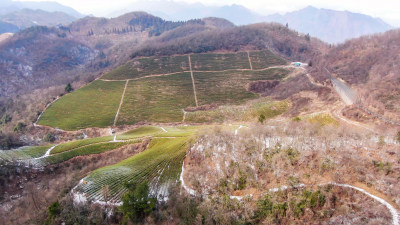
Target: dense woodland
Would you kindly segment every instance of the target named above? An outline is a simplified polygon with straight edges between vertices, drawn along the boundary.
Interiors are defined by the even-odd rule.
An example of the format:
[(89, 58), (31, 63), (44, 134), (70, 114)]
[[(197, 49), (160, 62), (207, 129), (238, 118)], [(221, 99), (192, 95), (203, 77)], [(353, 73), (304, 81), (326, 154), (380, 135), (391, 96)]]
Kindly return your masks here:
[[(268, 49), (289, 59), (298, 60), (305, 60), (318, 52), (318, 47), (323, 46), (323, 43), (315, 39), (313, 41), (305, 36), (300, 35), (296, 32), (278, 24), (256, 24), (219, 30), (207, 30), (184, 36), (178, 33), (186, 31), (182, 29), (170, 31), (159, 38), (151, 40), (137, 48), (131, 55), (132, 58), (142, 56), (165, 55), (196, 53), (200, 53), (216, 51), (236, 51), (247, 48), (259, 50)], [(179, 37), (174, 39), (162, 37), (164, 36), (168, 36)]]

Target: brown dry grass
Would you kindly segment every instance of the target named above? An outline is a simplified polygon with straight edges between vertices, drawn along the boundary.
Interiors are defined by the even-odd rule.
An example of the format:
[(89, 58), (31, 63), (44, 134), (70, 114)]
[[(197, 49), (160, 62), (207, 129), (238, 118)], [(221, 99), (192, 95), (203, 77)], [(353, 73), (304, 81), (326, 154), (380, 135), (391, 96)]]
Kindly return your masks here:
[[(101, 154), (96, 155), (76, 157), (70, 160), (54, 166), (48, 166), (42, 171), (36, 170), (17, 176), (14, 181), (10, 183), (5, 191), (7, 194), (6, 198), (2, 203), (0, 209), (0, 220), (5, 224), (14, 224), (35, 223), (42, 221), (46, 218), (47, 209), (50, 204), (60, 198), (68, 194), (71, 189), (77, 184), (79, 180), (95, 169), (116, 163), (133, 155), (138, 153), (146, 148), (148, 140), (141, 143), (125, 146), (115, 150)], [(10, 195), (19, 195), (22, 197), (15, 199), (11, 199)], [(23, 187), (22, 189), (15, 187)]]
[[(400, 192), (397, 188), (400, 184), (398, 178), (400, 168), (399, 157), (400, 151), (399, 144), (394, 141), (395, 137), (391, 135), (382, 137), (374, 134), (344, 125), (338, 126), (323, 126), (311, 125), (306, 122), (297, 122), (287, 123), (282, 122), (278, 123), (271, 123), (266, 126), (253, 126), (248, 129), (244, 129), (236, 136), (232, 133), (219, 130), (210, 130), (201, 137), (188, 155), (186, 181), (190, 186), (202, 193), (215, 194), (222, 190), (224, 193), (235, 194), (241, 177), (246, 177), (246, 186), (242, 191), (260, 192), (284, 185), (290, 185), (302, 183), (314, 186), (331, 182), (354, 184), (363, 184), (378, 193), (398, 208), (400, 204)], [(221, 189), (221, 182), (228, 184)]]

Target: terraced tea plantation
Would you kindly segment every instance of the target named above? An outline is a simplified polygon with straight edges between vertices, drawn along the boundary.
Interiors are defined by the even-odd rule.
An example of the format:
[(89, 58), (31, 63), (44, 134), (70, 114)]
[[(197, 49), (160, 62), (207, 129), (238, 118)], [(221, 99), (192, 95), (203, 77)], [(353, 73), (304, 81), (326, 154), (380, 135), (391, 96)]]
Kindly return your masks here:
[(291, 104), (288, 100), (280, 101), (272, 101), (267, 98), (262, 98), (251, 102), (244, 105), (234, 106), (222, 106), (216, 109), (209, 110), (205, 111), (188, 112), (185, 119), (186, 122), (201, 123), (209, 123), (213, 122), (224, 123), (229, 123), (243, 121), (241, 122), (253, 121), (257, 121), (262, 114), (265, 119), (270, 119), (277, 116), (282, 114), (288, 110)]
[(290, 71), (283, 69), (267, 69), (269, 70), (257, 71), (246, 71), (210, 72), (195, 72), (194, 77), (199, 105), (210, 104), (215, 103), (220, 105), (229, 104), (241, 104), (248, 100), (258, 98), (258, 94), (246, 90), (246, 84), (252, 81), (260, 80), (281, 79), (285, 77)]
[(138, 128), (116, 136), (107, 136), (77, 140), (59, 144), (39, 146), (25, 147), (13, 150), (0, 150), (0, 162), (18, 162), (36, 167), (40, 167), (52, 164), (57, 164), (68, 160), (78, 156), (83, 156), (87, 155), (98, 154), (109, 151), (114, 150), (126, 145), (143, 142), (142, 141), (147, 138), (179, 138), (193, 136), (197, 130), (201, 128), (201, 126), (173, 127), (167, 127), (165, 128), (153, 126), (145, 126)]
[(289, 74), (290, 70), (284, 67), (287, 62), (268, 51), (258, 51), (254, 52), (245, 52), (218, 54), (212, 53), (165, 57), (155, 57), (136, 59), (104, 75), (101, 79), (91, 83), (87, 86), (65, 96), (51, 105), (39, 119), (38, 124), (54, 127), (65, 130), (74, 130), (91, 127), (106, 127), (116, 125), (136, 124), (140, 122), (159, 123), (182, 122), (185, 108), (211, 104), (223, 105), (228, 104), (235, 105), (242, 104), (249, 100), (259, 98), (259, 95), (247, 90), (247, 84), (252, 81), (277, 79), (281, 80)]
[(0, 150), (0, 161), (8, 161), (8, 162), (12, 161), (27, 160), (40, 157), (44, 155), (48, 149), (52, 147), (54, 145), (48, 145), (44, 146), (24, 147), (14, 150)]
[(189, 71), (188, 56), (172, 56), (170, 57), (157, 57), (143, 58), (135, 60), (123, 65), (112, 71), (104, 75), (101, 79), (118, 80), (133, 79), (142, 77), (147, 75), (158, 74), (164, 74), (180, 72)]
[(50, 106), (43, 114), (37, 124), (49, 126), (66, 130), (75, 130), (90, 127), (106, 127), (112, 125), (115, 117), (124, 88), (125, 82), (122, 81), (108, 82), (97, 80), (87, 86), (73, 92), (64, 96)]
[(250, 69), (250, 66), (247, 52), (241, 52), (234, 54), (230, 53), (226, 54), (212, 54), (208, 53), (204, 54), (197, 54), (191, 55), (191, 59), (193, 70), (202, 71), (219, 71), (237, 69)]
[(87, 155), (98, 154), (116, 149), (125, 145), (126, 145), (143, 141), (141, 140), (139, 135), (137, 139), (129, 139), (117, 141), (114, 141), (114, 137), (111, 136), (101, 137), (68, 142), (57, 145), (51, 145), (27, 147), (14, 150), (5, 150), (0, 151), (0, 162), (19, 162), (29, 166), (40, 167), (52, 164), (57, 164), (78, 156), (83, 156)]
[[(179, 137), (175, 138), (156, 138), (152, 140), (147, 150), (112, 166), (105, 167), (94, 171), (80, 182), (74, 191), (82, 195), (83, 194), (87, 199), (95, 201), (119, 202), (121, 197), (126, 191), (123, 183), (131, 181), (140, 183), (145, 181), (148, 182), (154, 194), (164, 196), (168, 194), (168, 182), (176, 182), (179, 178), (184, 157), (185, 157), (190, 137)], [(110, 199), (105, 199), (101, 189), (107, 185), (111, 195)]]
[(249, 53), (252, 64), (252, 66), (254, 70), (258, 70), (277, 65), (283, 65), (287, 63), (285, 60), (273, 54), (272, 52), (268, 51), (254, 51)]
[(182, 109), (188, 106), (195, 106), (195, 100), (192, 85), (191, 77), (189, 73), (182, 73), (168, 76), (147, 78), (135, 81), (130, 81), (127, 88), (124, 100), (124, 103), (121, 108), (117, 124), (119, 125), (128, 124), (134, 124), (141, 121), (154, 122), (177, 122), (181, 121), (183, 117), (183, 113)]
[(96, 170), (82, 180), (74, 190), (74, 192), (79, 192), (89, 198), (87, 199), (104, 201), (101, 189), (108, 185), (111, 196), (111, 201), (119, 202), (121, 196), (125, 191), (124, 182), (130, 181), (139, 182), (145, 181), (149, 182), (152, 192), (164, 196), (168, 196), (168, 187), (170, 182), (177, 182), (180, 174), (183, 161), (187, 151), (194, 139), (198, 130), (207, 126), (182, 126), (168, 127), (144, 126), (115, 136), (109, 136), (78, 140), (64, 143), (57, 145), (52, 145), (33, 147), (27, 147), (15, 150), (4, 151), (0, 151), (0, 162), (5, 162), (18, 161), (27, 165), (31, 165), (37, 167), (60, 163), (78, 156), (83, 156), (95, 154), (100, 154), (104, 152), (113, 150), (118, 151), (118, 148), (127, 145), (141, 142), (145, 139), (152, 139), (146, 150), (116, 164)]

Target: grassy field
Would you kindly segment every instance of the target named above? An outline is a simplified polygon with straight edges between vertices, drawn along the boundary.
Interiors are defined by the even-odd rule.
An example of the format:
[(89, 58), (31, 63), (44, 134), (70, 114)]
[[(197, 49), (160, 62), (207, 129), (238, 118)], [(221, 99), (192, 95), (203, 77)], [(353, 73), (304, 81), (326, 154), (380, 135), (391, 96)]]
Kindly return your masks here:
[[(122, 146), (130, 144), (135, 143), (135, 141), (131, 141), (127, 142), (117, 142), (101, 143), (85, 146), (67, 151), (57, 154), (49, 155), (51, 156), (41, 159), (43, 165), (44, 164), (55, 164), (63, 162), (75, 157), (95, 154), (99, 154), (104, 152), (113, 150)], [(136, 141), (137, 142), (141, 140)]]
[[(133, 124), (140, 122), (153, 122), (166, 123), (183, 121), (183, 109), (195, 105), (194, 93), (190, 73), (184, 72), (177, 74), (165, 76), (143, 78), (138, 80), (131, 80), (128, 84), (116, 125)], [(63, 97), (51, 105), (42, 115), (38, 124), (45, 125), (65, 130), (76, 130), (91, 127), (105, 127), (113, 125), (113, 121), (119, 105), (125, 84), (124, 81), (113, 81), (109, 82), (98, 80), (85, 87)], [(259, 95), (246, 90), (248, 82), (260, 80), (282, 79), (288, 75), (289, 70), (277, 68), (257, 71), (194, 72), (194, 77), (198, 102), (202, 105), (215, 103), (219, 105), (231, 104), (237, 105), (259, 97)], [(137, 59), (103, 76), (106, 79), (130, 79), (145, 76), (151, 74), (163, 74), (188, 70), (188, 56), (173, 56), (171, 57), (153, 57)], [(207, 71), (233, 69), (250, 69), (247, 52), (216, 54), (191, 54), (193, 69)], [(273, 65), (282, 64), (286, 62), (268, 51), (250, 52), (254, 69), (267, 67)], [(71, 148), (67, 146), (58, 146), (53, 152), (62, 152)]]
[(39, 146), (25, 147), (19, 149), (11, 150), (0, 150), (0, 159), (6, 161), (25, 160), (40, 157), (44, 155), (47, 150), (53, 146), (54, 145), (47, 145), (43, 146)]
[(194, 77), (196, 88), (198, 101), (199, 105), (212, 104), (212, 103), (221, 104), (232, 104), (234, 103), (239, 104), (251, 99), (257, 98), (259, 96), (257, 94), (250, 92), (246, 90), (246, 82), (244, 82), (241, 72), (233, 72), (211, 73), (199, 73), (194, 73)]
[(112, 125), (116, 113), (119, 105), (125, 82), (121, 81), (113, 82), (106, 82), (98, 80), (74, 92), (63, 97), (51, 105), (43, 114), (40, 118), (38, 124), (59, 128), (65, 130), (75, 130), (88, 127), (106, 127)]
[[(158, 57), (150, 57), (133, 60), (109, 72), (102, 76), (102, 79), (117, 80), (134, 79), (149, 75), (160, 74), (165, 74), (189, 71), (189, 67), (188, 56), (182, 56)], [(191, 54), (192, 68), (195, 71), (216, 71), (236, 69), (250, 69), (250, 66), (247, 52), (238, 52), (236, 53), (232, 53), (218, 54), (214, 53), (196, 54)], [(288, 63), (283, 59), (266, 50), (267, 51), (255, 51), (249, 53), (254, 70), (261, 69), (276, 65), (284, 65)]]
[(127, 63), (119, 67), (104, 75), (101, 79), (117, 80), (132, 79), (142, 77), (147, 75), (160, 74), (165, 74), (177, 72), (189, 71), (188, 56), (172, 56), (170, 57), (153, 57), (138, 59)]
[(244, 71), (240, 72), (234, 71), (214, 73), (203, 73), (195, 72), (194, 77), (199, 105), (215, 103), (220, 104), (241, 104), (248, 100), (253, 99), (258, 97), (258, 95), (252, 92), (246, 90), (246, 85), (251, 81), (259, 80), (280, 79), (284, 78), (289, 72), (283, 69), (269, 69), (264, 71)]
[(113, 136), (103, 136), (105, 137), (100, 137), (87, 139), (72, 141), (58, 145), (49, 153), (51, 154), (55, 154), (67, 151), (89, 145), (101, 142), (108, 142), (113, 140)]
[(326, 113), (318, 113), (320, 114), (312, 115), (305, 116), (305, 119), (312, 123), (321, 125), (323, 126), (327, 125), (331, 125), (338, 126), (339, 125), (339, 121), (335, 120), (330, 114)]
[(216, 109), (205, 111), (188, 112), (186, 116), (185, 122), (204, 123), (219, 122), (217, 123), (232, 122), (236, 122), (243, 121), (241, 122), (257, 121), (261, 114), (267, 120), (273, 118), (285, 112), (289, 109), (290, 105), (290, 101), (272, 101), (267, 98), (263, 98), (254, 102), (250, 104), (235, 106), (222, 106)]
[(282, 68), (271, 68), (273, 69), (269, 69), (258, 71), (243, 71), (239, 73), (242, 75), (242, 79), (246, 80), (247, 81), (266, 80), (281, 80), (285, 78), (290, 72), (290, 70)]
[[(139, 80), (129, 81), (123, 103), (120, 110), (117, 125), (134, 124), (141, 122), (159, 122), (163, 123), (174, 122), (181, 122), (183, 118), (183, 109), (190, 106), (195, 106), (195, 102), (191, 77), (189, 73), (183, 73), (167, 76), (146, 78)], [(89, 127), (104, 127), (112, 125), (122, 93), (123, 81), (113, 82), (97, 81), (64, 97), (50, 106), (40, 119), (39, 124), (52, 126), (67, 130), (71, 130)], [(260, 97), (259, 95), (246, 90), (247, 83), (257, 80), (281, 79), (287, 76), (289, 70), (278, 68), (259, 71), (246, 71), (210, 72), (195, 72), (194, 77), (199, 105), (215, 103), (220, 105), (229, 104), (242, 104), (246, 101)], [(80, 147), (88, 141), (78, 142), (69, 144), (57, 146), (51, 153), (56, 153), (70, 149), (70, 145)]]
[(118, 125), (127, 124), (134, 124), (141, 121), (158, 122), (180, 122), (183, 117), (183, 113), (182, 109), (188, 106), (194, 106), (195, 102), (190, 73), (179, 74), (161, 77), (147, 78), (140, 80), (129, 82), (128, 87), (125, 94), (124, 103), (121, 108), (117, 123)]
[(252, 62), (253, 69), (256, 70), (265, 68), (277, 65), (283, 65), (287, 64), (287, 61), (275, 55), (271, 52), (267, 50), (265, 51), (258, 51), (250, 52), (250, 58)]
[(162, 132), (164, 132), (160, 127), (150, 126), (144, 126), (124, 133), (120, 135), (117, 135), (117, 139), (120, 140), (126, 140), (139, 138), (148, 136), (152, 136)]
[(173, 127), (165, 127), (165, 130), (168, 132), (162, 132), (155, 135), (155, 137), (186, 137), (194, 135), (199, 129), (205, 128), (208, 126), (177, 126)]
[(153, 139), (149, 145), (148, 149), (119, 163), (96, 170), (82, 180), (86, 183), (81, 183), (77, 186), (76, 191), (81, 192), (93, 200), (104, 200), (102, 194), (102, 187), (108, 186), (113, 200), (118, 201), (125, 191), (124, 183), (129, 181), (140, 182), (147, 181), (156, 193), (160, 193), (168, 182), (176, 182), (179, 178), (183, 160), (185, 156), (188, 146), (189, 137), (182, 137), (178, 138), (163, 138)]
[(233, 69), (250, 69), (250, 64), (249, 64), (247, 52), (237, 52), (239, 53), (216, 54), (212, 53), (200, 54), (195, 54), (191, 55), (192, 70), (207, 71), (217, 71)]

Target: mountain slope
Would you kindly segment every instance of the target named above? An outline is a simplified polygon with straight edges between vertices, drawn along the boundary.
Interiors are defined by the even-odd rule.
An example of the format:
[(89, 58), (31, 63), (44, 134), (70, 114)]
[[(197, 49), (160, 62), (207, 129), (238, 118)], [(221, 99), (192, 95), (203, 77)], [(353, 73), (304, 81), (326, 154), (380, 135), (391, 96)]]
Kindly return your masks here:
[(231, 5), (217, 6), (207, 6), (200, 3), (193, 3), (193, 4), (181, 2), (169, 1), (138, 1), (133, 4), (128, 6), (123, 10), (113, 13), (114, 16), (132, 10), (136, 11), (140, 10), (148, 12), (167, 20), (178, 21), (183, 21), (193, 19), (209, 17), (214, 17), (223, 18), (232, 22), (237, 25), (245, 25), (258, 22), (262, 22), (263, 20), (262, 16), (240, 5), (235, 4)]
[[(318, 54), (320, 48), (324, 48), (324, 44), (316, 39), (307, 39), (303, 36), (278, 24), (260, 24), (238, 27), (223, 19), (211, 18), (186, 22), (178, 22), (164, 21), (158, 18), (142, 12), (134, 12), (112, 19), (89, 17), (83, 18), (67, 26), (49, 28), (43, 27), (33, 27), (23, 31), (4, 41), (0, 45), (0, 74), (3, 85), (0, 86), (0, 111), (12, 115), (14, 121), (20, 120), (27, 124), (31, 124), (37, 117), (37, 112), (42, 111), (45, 105), (52, 100), (55, 96), (64, 94), (65, 85), (70, 83), (74, 89), (84, 86), (96, 78), (129, 61), (130, 55), (141, 56), (151, 56), (209, 52), (227, 52), (258, 50), (270, 50), (275, 54), (288, 60), (297, 60), (308, 61), (313, 55)], [(152, 36), (152, 31), (163, 31)], [(21, 105), (30, 110), (19, 110)], [(10, 99), (14, 99), (11, 105), (6, 104)]]
[(306, 36), (300, 35), (296, 32), (278, 24), (270, 23), (262, 23), (244, 26), (214, 30), (207, 30), (173, 39), (163, 38), (166, 36), (172, 35), (179, 30), (172, 30), (159, 37), (146, 41), (141, 45), (136, 47), (131, 55), (132, 58), (143, 56), (184, 54), (210, 52), (215, 51), (233, 51), (253, 49), (262, 50), (267, 49), (278, 55), (286, 59), (308, 61), (314, 55), (319, 53), (320, 49), (325, 48), (325, 45), (317, 39), (308, 39)]
[(74, 9), (70, 7), (62, 5), (56, 2), (45, 1), (37, 2), (23, 2), (7, 0), (2, 0), (0, 3), (0, 15), (8, 14), (9, 13), (23, 9), (28, 9), (37, 10), (37, 9), (50, 12), (63, 12), (77, 18), (80, 18), (84, 16)]
[(393, 28), (380, 19), (361, 14), (344, 11), (338, 11), (326, 9), (318, 9), (310, 6), (301, 10), (288, 13), (283, 15), (275, 14), (267, 17), (267, 21), (272, 21), (284, 24), (288, 23), (289, 27), (304, 33), (308, 33), (312, 36), (318, 37), (320, 39), (330, 43), (339, 43), (349, 39), (359, 37), (364, 35), (383, 32)]
[(30, 28), (18, 33), (1, 44), (0, 63), (1, 78), (3, 85), (1, 85), (0, 92), (2, 96), (12, 96), (16, 93), (25, 93), (36, 88), (45, 87), (51, 84), (61, 84), (66, 82), (67, 76), (65, 76), (68, 72), (82, 66), (96, 58), (99, 53), (85, 45), (76, 41), (67, 38), (65, 32), (55, 28), (50, 28), (37, 26)]
[(22, 9), (22, 10), (17, 11), (1, 16), (0, 15), (0, 19), (5, 22), (12, 24), (16, 26), (20, 29), (24, 29), (29, 27), (38, 25), (43, 26), (55, 26), (61, 24), (67, 25), (77, 19), (76, 18), (65, 13), (61, 12), (49, 12), (41, 10)]
[[(67, 26), (63, 26), (50, 28), (42, 26), (32, 27), (17, 34), (0, 44), (0, 75), (4, 84), (0, 88), (0, 96), (7, 96), (28, 93), (33, 89), (55, 84), (65, 84), (72, 81), (74, 76), (76, 80), (83, 80), (93, 71), (101, 72), (109, 67), (125, 63), (128, 59), (135, 46), (154, 36), (158, 36), (167, 31), (176, 29), (180, 35), (223, 27), (233, 27), (229, 21), (213, 18), (209, 18), (202, 20), (193, 20), (185, 22), (177, 22), (165, 21), (158, 17), (142, 12), (134, 12), (111, 19), (91, 17), (85, 17)], [(79, 75), (65, 75), (79, 69)], [(176, 39), (178, 36), (169, 36), (168, 39)], [(20, 88), (28, 83), (32, 84), (25, 88)]]
[(358, 95), (358, 99), (363, 106), (376, 113), (394, 121), (400, 121), (400, 67), (398, 63), (400, 46), (400, 30), (396, 29), (380, 34), (353, 39), (330, 49), (323, 57), (316, 57), (314, 60), (315, 64), (313, 74), (316, 77), (321, 80), (327, 79), (325, 67), (335, 76), (343, 80), (354, 89)]
[(14, 24), (2, 21), (0, 21), (0, 34), (7, 33), (14, 33), (18, 31), (19, 30), (18, 26), (14, 25)]

